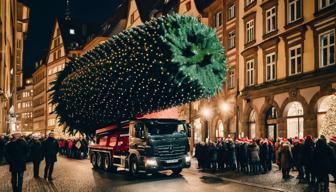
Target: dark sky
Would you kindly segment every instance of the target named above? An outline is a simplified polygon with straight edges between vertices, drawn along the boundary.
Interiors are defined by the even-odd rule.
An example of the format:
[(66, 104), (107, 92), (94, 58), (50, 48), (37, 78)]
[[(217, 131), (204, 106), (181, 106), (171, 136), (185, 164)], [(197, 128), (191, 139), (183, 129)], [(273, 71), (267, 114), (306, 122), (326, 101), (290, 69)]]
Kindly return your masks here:
[[(29, 28), (25, 44), (24, 51), (24, 62), (23, 67), (24, 73), (24, 77), (30, 77), (34, 71), (35, 61), (39, 58), (46, 55), (49, 48), (50, 38), (51, 38), (54, 22), (56, 17), (64, 17), (65, 10), (66, 0), (20, 0), (24, 3), (30, 7), (30, 13)], [(99, 24), (103, 23), (105, 19), (112, 15), (114, 8), (122, 2), (127, 0), (70, 0), (71, 17), (82, 22), (95, 23)]]

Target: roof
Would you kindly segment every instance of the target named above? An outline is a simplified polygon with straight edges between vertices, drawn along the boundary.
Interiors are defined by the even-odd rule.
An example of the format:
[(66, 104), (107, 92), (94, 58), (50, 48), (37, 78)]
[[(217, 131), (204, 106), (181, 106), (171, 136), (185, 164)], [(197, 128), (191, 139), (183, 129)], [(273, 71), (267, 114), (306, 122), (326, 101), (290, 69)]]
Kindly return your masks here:
[(160, 12), (164, 14), (167, 14), (173, 11), (174, 12), (178, 12), (179, 4), (180, 4), (180, 0), (146, 0), (146, 2), (145, 4), (143, 0), (135, 0), (137, 5), (138, 11), (140, 15), (141, 21), (144, 22), (149, 21), (153, 14), (157, 13), (155, 12)]

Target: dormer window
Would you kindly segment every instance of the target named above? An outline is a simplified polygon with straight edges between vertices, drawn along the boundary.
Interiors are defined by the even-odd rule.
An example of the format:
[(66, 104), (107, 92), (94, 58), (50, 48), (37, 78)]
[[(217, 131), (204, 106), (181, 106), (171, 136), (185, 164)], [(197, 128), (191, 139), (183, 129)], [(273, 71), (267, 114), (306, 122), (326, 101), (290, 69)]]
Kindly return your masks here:
[(69, 31), (71, 35), (74, 35), (75, 34), (75, 30), (74, 29), (70, 29)]

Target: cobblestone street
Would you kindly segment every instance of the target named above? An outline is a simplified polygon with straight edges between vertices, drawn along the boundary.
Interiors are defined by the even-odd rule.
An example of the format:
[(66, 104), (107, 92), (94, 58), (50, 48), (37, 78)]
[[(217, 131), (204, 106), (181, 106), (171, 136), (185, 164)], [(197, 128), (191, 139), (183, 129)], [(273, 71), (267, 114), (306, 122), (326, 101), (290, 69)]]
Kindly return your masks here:
[[(304, 192), (307, 187), (306, 185), (298, 184), (298, 180), (294, 179), (287, 182), (283, 182), (279, 171), (273, 171), (268, 174), (253, 176), (248, 176), (230, 172), (224, 173), (212, 174), (205, 172), (200, 172), (193, 167), (182, 172), (180, 176), (172, 176), (170, 172), (166, 172), (156, 175), (148, 175), (136, 180), (128, 177), (127, 173), (120, 171), (115, 174), (92, 169), (88, 160), (74, 160), (60, 157), (55, 166), (54, 176), (55, 180), (52, 184), (42, 179), (34, 179), (32, 176), (32, 164), (28, 162), (27, 170), (25, 174), (23, 187), (25, 192), (33, 192), (56, 191), (62, 192), (71, 191), (75, 192), (80, 191), (86, 192), (93, 191), (110, 191), (135, 192), (139, 191), (154, 192), (160, 191), (161, 192), (187, 192), (202, 191), (213, 192), (226, 191), (230, 192), (237, 191), (261, 192), (282, 191)], [(0, 167), (0, 192), (11, 191), (10, 177), (7, 164)], [(331, 192), (335, 191), (335, 184), (331, 183)], [(41, 167), (44, 168), (44, 162)], [(40, 176), (43, 170), (41, 168)]]

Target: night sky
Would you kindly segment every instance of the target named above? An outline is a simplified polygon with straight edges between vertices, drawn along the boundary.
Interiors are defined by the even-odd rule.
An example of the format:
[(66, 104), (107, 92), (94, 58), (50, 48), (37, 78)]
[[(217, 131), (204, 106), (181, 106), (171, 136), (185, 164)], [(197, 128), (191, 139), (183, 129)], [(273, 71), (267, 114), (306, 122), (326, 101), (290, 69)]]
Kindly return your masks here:
[[(34, 71), (35, 61), (44, 56), (46, 56), (48, 51), (54, 23), (56, 17), (64, 17), (66, 4), (66, 0), (20, 0), (30, 7), (30, 13), (29, 28), (24, 49), (24, 62), (23, 67), (24, 73), (24, 77), (30, 77)], [(83, 22), (95, 23), (100, 24), (106, 19), (113, 14), (114, 7), (127, 0), (70, 0), (71, 17), (76, 20)]]

